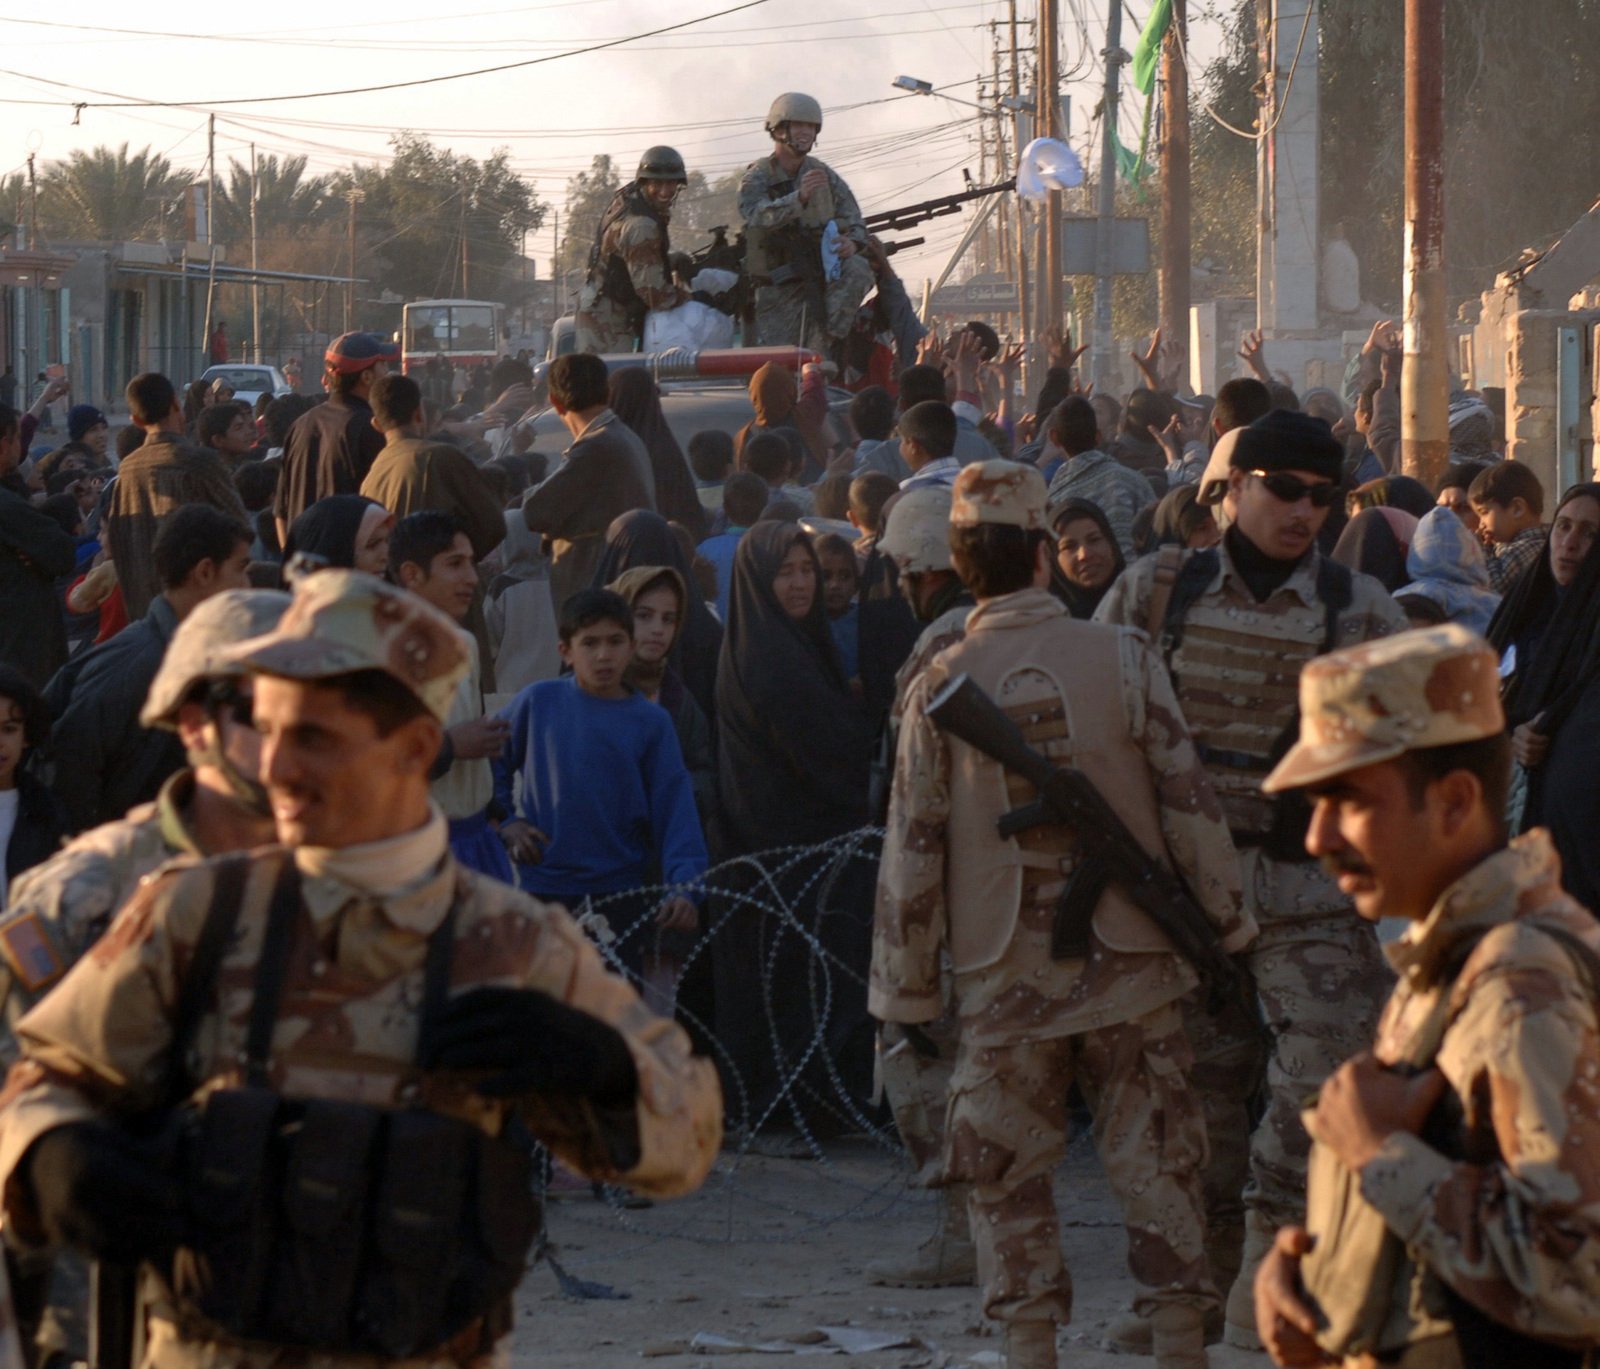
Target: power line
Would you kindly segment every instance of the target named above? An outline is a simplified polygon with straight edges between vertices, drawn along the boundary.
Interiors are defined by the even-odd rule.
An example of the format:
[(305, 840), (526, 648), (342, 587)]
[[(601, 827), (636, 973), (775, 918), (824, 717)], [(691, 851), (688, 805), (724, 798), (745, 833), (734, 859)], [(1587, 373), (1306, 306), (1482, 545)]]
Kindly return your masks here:
[(766, 4), (769, 0), (744, 0), (744, 2), (712, 13), (622, 38), (603, 41), (553, 54), (469, 71), (354, 88), (284, 95), (192, 101), (171, 101), (140, 99), (115, 92), (108, 92), (4, 69), (0, 73), (67, 90), (77, 90), (108, 97), (102, 101), (71, 101), (74, 109), (144, 107), (167, 108), (224, 107), (328, 98), (412, 88), (520, 69), (604, 50), (683, 29)]

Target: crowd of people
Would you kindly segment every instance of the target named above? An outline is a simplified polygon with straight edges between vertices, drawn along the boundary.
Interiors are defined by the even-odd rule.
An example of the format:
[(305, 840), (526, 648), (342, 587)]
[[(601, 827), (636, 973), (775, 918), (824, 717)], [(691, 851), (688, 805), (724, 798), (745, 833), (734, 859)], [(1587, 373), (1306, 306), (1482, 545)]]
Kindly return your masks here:
[[(325, 612), (319, 652), (349, 633), (348, 672), (382, 658), (438, 718), (440, 741), (423, 768), (456, 863), (574, 913), (596, 946), (722, 1072), (730, 1131), (786, 1116), (815, 1134), (872, 1111), (874, 1055), (919, 1181), (943, 1188), (945, 1220), (928, 1246), (873, 1267), (884, 1283), (981, 1285), (1017, 1369), (1055, 1364), (1054, 1326), (1071, 1315), (1049, 1184), (1076, 1082), (1134, 1239), (1135, 1313), (1112, 1337), (1171, 1369), (1203, 1364), (1202, 1334), (1258, 1345), (1251, 1289), (1279, 1230), (1303, 1223), (1309, 1138), (1299, 1118), (1305, 1095), (1370, 1044), (1393, 977), (1342, 883), (1306, 855), (1307, 810), (1262, 789), (1295, 734), (1299, 676), (1314, 657), (1414, 629), (1466, 628), (1493, 644), (1518, 769), (1505, 816), (1513, 831), (1547, 829), (1571, 900), (1600, 900), (1587, 756), (1600, 700), (1600, 484), (1550, 497), (1527, 466), (1505, 460), (1504, 394), (1461, 391), (1451, 399), (1451, 465), (1433, 490), (1398, 469), (1400, 346), (1391, 325), (1377, 324), (1336, 391), (1297, 393), (1270, 369), (1258, 334), (1240, 350), (1249, 371), (1209, 396), (1180, 392), (1159, 336), (1133, 359), (1146, 382), (1120, 399), (1081, 384), (1070, 339), (1046, 338), (1031, 404), (1019, 385), (1024, 352), (975, 321), (943, 335), (888, 337), (899, 370), (842, 398), (819, 365), (764, 364), (749, 380), (750, 422), (677, 438), (651, 375), (582, 352), (557, 359), (539, 383), (524, 358), (501, 359), (460, 408), (438, 368), (405, 376), (391, 342), (350, 332), (328, 346), (321, 397), (265, 398), (257, 410), (147, 372), (127, 384), (128, 424), (72, 405), (64, 445), (39, 441), (49, 389), (27, 414), (0, 406), (0, 939), (13, 1030), (164, 861), (256, 849), (306, 811), (341, 812), (364, 801), (330, 734), (299, 780), (264, 768), (262, 704), (243, 659), (281, 623)], [(1052, 917), (1084, 838), (1045, 820), (997, 844), (993, 825), (1029, 797), (1019, 777), (968, 801), (972, 754), (952, 752), (933, 721), (936, 688), (967, 671), (1045, 756), (1087, 772), (1146, 849), (1181, 875), (1220, 946), (1248, 968), (1252, 1008), (1218, 1007), (1159, 930), (1121, 930), (1093, 905), (1078, 958), (1054, 956)], [(763, 863), (884, 827), (882, 867)], [(548, 403), (571, 441), (541, 452), (530, 418)], [(1020, 906), (1012, 942), (1004, 919), (963, 919), (1003, 903)], [(446, 638), (463, 653), (459, 669), (435, 669)]]

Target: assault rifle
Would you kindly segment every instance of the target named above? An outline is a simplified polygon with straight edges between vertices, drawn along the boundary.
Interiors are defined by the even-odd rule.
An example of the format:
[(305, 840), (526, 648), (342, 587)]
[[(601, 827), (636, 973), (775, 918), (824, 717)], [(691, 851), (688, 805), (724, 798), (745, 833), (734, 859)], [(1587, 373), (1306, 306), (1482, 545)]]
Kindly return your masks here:
[(928, 704), (926, 715), (935, 725), (1034, 785), (1038, 798), (998, 819), (997, 831), (1004, 839), (1041, 825), (1071, 825), (1079, 834), (1078, 861), (1058, 902), (1052, 927), (1051, 956), (1060, 961), (1088, 956), (1091, 918), (1107, 886), (1115, 885), (1155, 923), (1202, 978), (1213, 1011), (1231, 1001), (1248, 1004), (1252, 1017), (1255, 1011), (1240, 970), (1218, 944), (1211, 923), (1180, 879), (1144, 850), (1123, 821), (1080, 770), (1058, 766), (1028, 744), (1018, 727), (965, 673), (950, 681)]

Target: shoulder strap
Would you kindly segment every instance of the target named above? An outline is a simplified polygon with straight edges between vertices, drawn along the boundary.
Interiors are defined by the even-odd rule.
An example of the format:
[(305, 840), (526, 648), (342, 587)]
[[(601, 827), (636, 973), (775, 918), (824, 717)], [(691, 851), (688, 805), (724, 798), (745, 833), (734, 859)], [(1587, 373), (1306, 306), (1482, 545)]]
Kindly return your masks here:
[(257, 965), (246, 1040), (245, 1065), (247, 1077), (252, 1084), (265, 1086), (273, 1036), (283, 989), (287, 979), (295, 928), (301, 909), (299, 873), (291, 854), (286, 853), (271, 899), (265, 933)]
[(1316, 594), (1325, 607), (1325, 631), (1321, 654), (1326, 654), (1337, 646), (1338, 621), (1340, 615), (1352, 604), (1354, 583), (1352, 573), (1348, 567), (1328, 556), (1319, 555), (1316, 583)]
[(214, 876), (212, 900), (188, 966), (179, 986), (170, 1047), (168, 1075), (174, 1099), (186, 1092), (187, 1057), (199, 1024), (212, 998), (220, 967), (236, 930), (251, 857), (242, 853), (218, 860)]
[(438, 1021), (449, 995), (459, 900), (454, 898), (446, 917), (430, 936), (425, 959), (423, 1000), (417, 1052), (418, 1067), (432, 1056), (431, 1044), (437, 1029)]
[(1172, 593), (1183, 561), (1183, 547), (1168, 543), (1157, 550), (1151, 597), (1147, 609), (1145, 628), (1147, 635), (1153, 643), (1160, 639)]
[(1541, 932), (1557, 943), (1574, 963), (1580, 978), (1585, 981), (1589, 996), (1600, 1018), (1600, 955), (1583, 940), (1565, 927), (1535, 916), (1528, 920)]

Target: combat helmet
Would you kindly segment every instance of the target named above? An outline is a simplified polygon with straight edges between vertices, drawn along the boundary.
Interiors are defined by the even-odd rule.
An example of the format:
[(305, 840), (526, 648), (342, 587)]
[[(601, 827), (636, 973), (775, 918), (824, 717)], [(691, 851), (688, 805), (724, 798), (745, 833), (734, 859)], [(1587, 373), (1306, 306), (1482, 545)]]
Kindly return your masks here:
[(243, 677), (247, 672), (243, 665), (232, 659), (234, 647), (274, 629), (291, 603), (291, 596), (275, 590), (233, 590), (212, 596), (194, 609), (176, 631), (149, 689), (140, 717), (143, 726), (176, 729), (178, 709), (198, 684), (218, 679)]
[(786, 92), (777, 97), (770, 108), (765, 127), (767, 133), (776, 137), (776, 130), (786, 123), (793, 122), (814, 124), (820, 133), (823, 122), (823, 115), (820, 103), (811, 95), (795, 92)]
[(670, 146), (656, 145), (646, 150), (641, 157), (635, 179), (641, 181), (649, 179), (687, 183), (686, 165), (680, 153)]
[(903, 575), (953, 569), (949, 541), (952, 491), (946, 486), (925, 486), (905, 492), (892, 505), (878, 545)]

